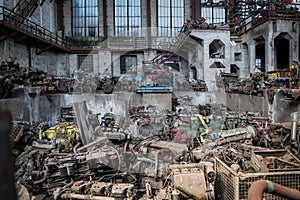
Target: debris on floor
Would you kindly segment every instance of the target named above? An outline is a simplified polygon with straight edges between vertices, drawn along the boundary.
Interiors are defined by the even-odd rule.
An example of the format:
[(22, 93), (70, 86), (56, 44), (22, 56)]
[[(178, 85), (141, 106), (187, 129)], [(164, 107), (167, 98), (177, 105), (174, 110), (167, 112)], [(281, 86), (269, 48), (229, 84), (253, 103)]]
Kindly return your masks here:
[[(14, 143), (18, 143), (24, 149), (16, 149), (16, 179), (21, 186), (26, 188), (30, 196), (42, 199), (143, 199), (167, 200), (180, 199), (230, 199), (247, 198), (247, 192), (250, 185), (248, 178), (275, 180), (281, 184), (286, 183), (287, 179), (281, 178), (277, 174), (287, 173), (289, 177), (300, 177), (298, 172), (300, 167), (299, 154), (297, 150), (300, 144), (289, 145), (288, 149), (284, 149), (286, 142), (290, 140), (292, 126), (285, 124), (272, 124), (268, 118), (253, 112), (237, 112), (231, 111), (221, 105), (203, 105), (193, 106), (189, 103), (192, 99), (187, 96), (179, 97), (179, 104), (175, 111), (159, 110), (156, 106), (148, 105), (142, 105), (128, 108), (128, 117), (124, 118), (108, 111), (98, 121), (98, 114), (93, 114), (83, 102), (61, 108), (58, 123), (51, 127), (44, 123), (37, 125), (31, 125), (26, 122), (16, 122), (13, 127), (11, 136)], [(83, 135), (85, 130), (92, 132), (89, 137)], [(218, 112), (214, 112), (212, 107), (218, 107)], [(300, 189), (292, 183), (291, 188)], [(90, 123), (85, 122), (88, 118)], [(80, 116), (75, 114), (81, 112)]]

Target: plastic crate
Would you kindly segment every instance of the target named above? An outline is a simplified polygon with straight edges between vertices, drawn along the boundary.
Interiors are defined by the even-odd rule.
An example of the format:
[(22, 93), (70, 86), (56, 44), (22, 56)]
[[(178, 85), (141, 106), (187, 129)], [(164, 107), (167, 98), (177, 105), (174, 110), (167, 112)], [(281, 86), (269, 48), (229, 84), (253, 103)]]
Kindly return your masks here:
[[(216, 170), (217, 174), (215, 188), (215, 195), (216, 199), (225, 200), (246, 200), (248, 196), (248, 191), (252, 183), (258, 180), (268, 180), (282, 185), (293, 189), (300, 190), (300, 171), (271, 172), (265, 173), (236, 173), (222, 161), (218, 158), (214, 158), (216, 159)], [(271, 194), (265, 193), (263, 198), (270, 200), (278, 200), (285, 199)]]

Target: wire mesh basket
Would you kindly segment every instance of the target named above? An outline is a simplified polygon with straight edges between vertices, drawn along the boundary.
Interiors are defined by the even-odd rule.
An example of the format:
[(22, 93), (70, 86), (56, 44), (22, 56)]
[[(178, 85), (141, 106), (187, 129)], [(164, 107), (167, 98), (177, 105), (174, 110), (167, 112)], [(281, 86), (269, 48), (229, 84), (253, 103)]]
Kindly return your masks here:
[[(246, 200), (248, 196), (248, 190), (253, 182), (260, 180), (268, 180), (282, 185), (293, 189), (300, 190), (300, 171), (271, 172), (265, 173), (236, 173), (222, 161), (216, 157), (216, 170), (217, 174), (215, 188), (216, 199), (229, 200)], [(281, 198), (275, 195), (265, 193), (263, 198), (270, 200), (282, 200), (285, 198)]]

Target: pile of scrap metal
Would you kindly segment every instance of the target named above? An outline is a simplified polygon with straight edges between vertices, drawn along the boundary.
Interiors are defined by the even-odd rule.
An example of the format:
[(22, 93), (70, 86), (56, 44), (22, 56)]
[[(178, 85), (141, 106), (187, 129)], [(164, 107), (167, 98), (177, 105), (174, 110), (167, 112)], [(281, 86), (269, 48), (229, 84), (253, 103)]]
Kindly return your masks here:
[(60, 110), (60, 121), (63, 122), (75, 122), (75, 114), (72, 106), (63, 106), (65, 107), (61, 107)]
[[(202, 116), (192, 110), (185, 113), (179, 108), (175, 111), (160, 110), (154, 106), (134, 106), (129, 109), (129, 117), (125, 118), (109, 112), (103, 115), (100, 123), (97, 119), (96, 115), (87, 110), (88, 118), (76, 118), (79, 125), (80, 133), (73, 122), (63, 122), (51, 128), (41, 124), (34, 134), (44, 140), (37, 139), (25, 148), (23, 153), (19, 155), (16, 161), (16, 178), (22, 185), (26, 187), (30, 194), (41, 199), (104, 199), (119, 200), (152, 199), (156, 200), (193, 199), (201, 200), (208, 199), (214, 199), (214, 183), (218, 173), (214, 164), (217, 159), (222, 160), (228, 167), (237, 172), (258, 172), (282, 169), (294, 170), (300, 166), (298, 159), (293, 155), (297, 146), (297, 138), (295, 134), (297, 130), (297, 123), (287, 124), (270, 124), (268, 118), (261, 117), (258, 113), (235, 113), (219, 108), (229, 120), (237, 120), (236, 128), (227, 127), (227, 130), (213, 128), (213, 119), (210, 115)], [(83, 142), (89, 128), (84, 129), (84, 122), (93, 127), (92, 136)], [(184, 97), (179, 99), (182, 107), (189, 105), (192, 98)], [(68, 106), (61, 109), (63, 114), (69, 115), (72, 111)], [(259, 151), (272, 149), (277, 155), (264, 154)], [(206, 105), (201, 108), (208, 114), (211, 110), (213, 105)], [(14, 138), (19, 138), (21, 128), (14, 128)], [(275, 150), (289, 147), (290, 150)], [(293, 114), (293, 122), (298, 120)], [(80, 109), (74, 106), (75, 113)], [(287, 145), (291, 140), (293, 145)], [(88, 120), (93, 118), (95, 122)], [(223, 113), (219, 113), (220, 118)]]
[(245, 79), (238, 79), (237, 74), (233, 73), (229, 73), (221, 72), (216, 78), (218, 88), (224, 88), (227, 93), (237, 93), (249, 95), (254, 95), (263, 96), (263, 92), (265, 88), (272, 89), (280, 89), (279, 93), (287, 99), (297, 100), (300, 96), (299, 85), (300, 87), (300, 76), (299, 69), (300, 71), (300, 66), (299, 62), (293, 61), (291, 65), (288, 68), (269, 71), (267, 73), (263, 73), (258, 70), (252, 73), (250, 77)]
[(245, 127), (248, 125), (251, 125), (256, 127), (260, 125), (257, 124), (268, 123), (270, 118), (264, 117), (263, 118), (259, 112), (241, 112), (233, 111), (229, 111), (225, 113), (225, 122), (227, 129), (231, 129)]
[(39, 135), (39, 139), (41, 140), (45, 140), (50, 141), (55, 143), (55, 147), (59, 149), (61, 153), (62, 152), (70, 152), (73, 150), (74, 146), (80, 143), (80, 137), (79, 132), (77, 126), (74, 122), (64, 122), (56, 125), (45, 130), (44, 131), (42, 127), (40, 130)]
[(218, 153), (215, 155), (234, 171), (237, 172), (250, 173), (248, 172), (254, 173), (252, 172), (262, 173), (273, 172), (281, 170), (291, 171), (293, 170), (297, 171), (300, 167), (300, 160), (294, 155), (290, 151), (282, 149), (278, 150), (272, 150), (265, 148), (261, 148), (249, 145), (242, 144), (236, 143), (231, 143), (221, 148), (218, 148)]
[(193, 116), (195, 114), (199, 114), (200, 110), (201, 110), (199, 106), (193, 105), (192, 100), (194, 98), (187, 95), (184, 96), (181, 96), (177, 98), (177, 100), (176, 113), (181, 116)]
[(136, 81), (135, 76), (131, 76), (127, 75), (126, 76), (122, 76), (118, 78), (118, 82), (115, 82), (114, 92), (115, 91), (125, 91), (132, 92), (136, 90)]
[(21, 121), (13, 121), (12, 123), (12, 127), (10, 135), (11, 143), (12, 143), (13, 153), (14, 156), (17, 156), (25, 150), (26, 145), (31, 144), (32, 144), (32, 142), (38, 139), (38, 134), (39, 130), (38, 126), (40, 125), (37, 123), (32, 125), (31, 126), (29, 122)]
[(200, 19), (188, 19), (186, 23), (183, 25), (182, 30), (183, 31), (193, 29), (214, 29), (217, 27), (213, 24), (209, 24), (207, 23), (205, 18), (201, 17)]
[[(102, 117), (101, 129), (102, 135), (97, 135), (94, 140), (83, 146), (74, 146), (73, 152), (64, 153), (55, 144), (48, 142), (41, 143), (33, 142), (31, 146), (27, 146), (24, 152), (16, 159), (16, 176), (18, 181), (28, 189), (29, 193), (33, 196), (38, 196), (42, 199), (130, 199), (154, 199), (158, 200), (163, 199), (167, 199), (171, 200), (175, 198), (190, 199), (213, 199), (214, 195), (214, 182), (215, 172), (212, 162), (202, 162), (192, 163), (188, 144), (182, 143), (183, 144), (173, 142), (161, 135), (152, 135), (147, 137), (140, 135), (133, 135), (127, 132), (127, 136), (120, 139), (104, 133), (110, 128), (113, 132), (117, 132), (122, 133), (118, 130), (113, 130), (121, 127), (121, 120), (110, 112)], [(52, 139), (59, 135), (54, 136), (51, 128), (50, 131), (46, 131), (42, 132), (42, 136), (51, 136)], [(142, 111), (142, 107), (134, 110)], [(64, 134), (62, 130), (57, 132)], [(138, 118), (137, 113), (134, 118)], [(196, 179), (193, 177), (201, 177)]]
[(264, 79), (264, 75), (258, 72), (253, 73), (251, 77), (246, 79), (239, 80), (237, 74), (233, 73), (229, 73), (221, 72), (220, 73), (217, 77), (216, 75), (217, 86), (220, 88), (224, 88), (226, 93), (237, 93), (241, 94), (252, 95), (263, 96), (263, 92), (266, 86), (265, 83)]
[(91, 73), (84, 71), (78, 70), (73, 73), (74, 81), (73, 90), (74, 92), (91, 93), (96, 92), (97, 86), (98, 88), (99, 79), (98, 74)]
[[(284, 69), (280, 69), (268, 72), (268, 83), (272, 86), (272, 90), (273, 89), (279, 89), (278, 94), (283, 96), (285, 99), (292, 100), (298, 100), (300, 96), (300, 92), (299, 88), (300, 84), (299, 82), (300, 78), (299, 68), (299, 62), (293, 61), (289, 68)], [(270, 95), (269, 99), (272, 99), (272, 97), (275, 93), (274, 90), (270, 91), (269, 90)]]
[[(110, 145), (104, 138), (99, 138), (94, 144), (81, 147), (76, 150), (76, 153), (62, 154), (64, 153), (57, 153), (53, 150), (30, 147), (27, 147), (24, 153), (18, 157), (16, 163), (17, 169), (16, 176), (19, 182), (26, 187), (33, 196), (38, 195), (44, 199), (150, 199), (172, 199), (182, 197), (198, 199), (212, 199), (213, 195), (213, 186), (215, 173), (213, 169), (213, 164), (209, 162), (191, 163), (179, 163), (174, 160), (177, 153), (181, 153), (183, 146), (175, 146), (166, 142), (165, 143), (159, 142), (153, 138), (137, 142), (134, 146), (129, 145), (127, 150)], [(194, 179), (195, 176), (202, 177), (198, 179)]]
[(44, 72), (34, 68), (29, 68), (21, 67), (20, 68), (18, 64), (14, 64), (14, 60), (9, 59), (6, 61), (2, 61), (0, 68), (0, 83), (1, 87), (0, 92), (0, 98), (6, 98), (13, 97), (19, 88), (28, 87), (41, 87), (41, 94), (63, 93), (67, 93), (72, 91), (73, 85), (73, 79), (66, 77), (48, 75)]
[(42, 91), (41, 89), (42, 94), (64, 93), (68, 93), (73, 92), (74, 79), (72, 78), (67, 77), (63, 76), (58, 76), (48, 75), (42, 80), (40, 80), (34, 84), (31, 85), (34, 87), (41, 87)]
[(199, 80), (191, 79), (193, 80), (189, 80), (190, 85), (194, 91), (199, 91), (204, 92), (208, 91), (207, 85), (206, 84), (204, 80), (197, 79)]

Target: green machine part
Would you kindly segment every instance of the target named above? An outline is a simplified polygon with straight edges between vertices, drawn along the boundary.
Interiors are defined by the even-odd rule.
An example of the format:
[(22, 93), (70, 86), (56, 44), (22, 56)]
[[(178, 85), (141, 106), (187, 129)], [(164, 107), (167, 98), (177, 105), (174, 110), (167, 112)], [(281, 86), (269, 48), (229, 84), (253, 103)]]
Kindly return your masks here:
[(198, 119), (200, 118), (195, 117), (191, 117), (191, 131), (192, 137), (196, 137), (199, 138), (200, 134), (201, 133), (205, 131), (205, 129), (200, 120)]

